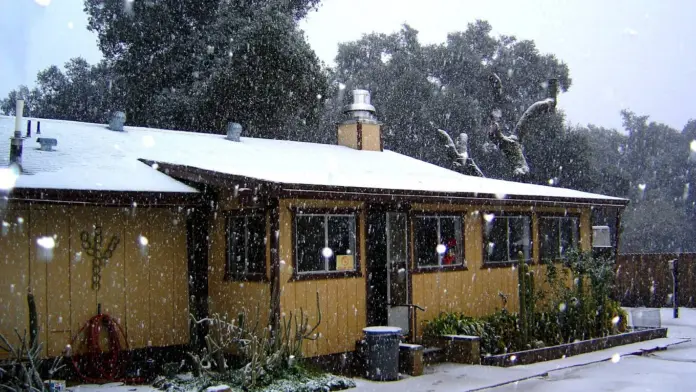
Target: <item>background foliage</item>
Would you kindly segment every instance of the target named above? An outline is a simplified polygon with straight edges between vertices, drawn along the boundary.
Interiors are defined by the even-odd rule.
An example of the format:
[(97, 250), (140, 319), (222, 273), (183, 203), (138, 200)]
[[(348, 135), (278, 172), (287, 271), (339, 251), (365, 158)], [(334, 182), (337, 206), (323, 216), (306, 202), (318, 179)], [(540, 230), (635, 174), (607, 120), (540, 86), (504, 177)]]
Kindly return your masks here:
[[(0, 111), (12, 116), (16, 98), (24, 97), (28, 116), (104, 123), (114, 110), (126, 110), (129, 124), (223, 134), (228, 121), (242, 122), (246, 136), (328, 143), (336, 143), (335, 126), (353, 88), (370, 89), (379, 119), (384, 122), (385, 148), (451, 168), (435, 130), (440, 127), (455, 135), (465, 131), (469, 136), (470, 154), (488, 177), (512, 179), (510, 165), (489, 142), (485, 127), (493, 99), (487, 79), (492, 72), (500, 76), (504, 87), (503, 122), (511, 126), (528, 105), (545, 97), (548, 78), (558, 78), (561, 92), (573, 87), (569, 67), (552, 54), (540, 53), (533, 41), (491, 34), (491, 24), (480, 20), (448, 35), (446, 42), (424, 45), (419, 42), (418, 31), (407, 25), (390, 34), (367, 34), (355, 41), (340, 43), (333, 68), (321, 63), (305, 39), (297, 23), (319, 5), (319, 0), (273, 0), (269, 1), (185, 0), (174, 2), (153, 1), (85, 0), (90, 30), (96, 33), (104, 59), (94, 66), (79, 57), (39, 72), (34, 87), (20, 86), (0, 102)], [(661, 252), (696, 251), (696, 242), (688, 240), (696, 234), (696, 196), (691, 185), (696, 179), (696, 119), (679, 131), (627, 110), (620, 113), (625, 126), (620, 130), (567, 124), (562, 110), (537, 119), (523, 143), (531, 172), (523, 181), (631, 198), (631, 203), (623, 218), (624, 233), (620, 249), (624, 252)]]

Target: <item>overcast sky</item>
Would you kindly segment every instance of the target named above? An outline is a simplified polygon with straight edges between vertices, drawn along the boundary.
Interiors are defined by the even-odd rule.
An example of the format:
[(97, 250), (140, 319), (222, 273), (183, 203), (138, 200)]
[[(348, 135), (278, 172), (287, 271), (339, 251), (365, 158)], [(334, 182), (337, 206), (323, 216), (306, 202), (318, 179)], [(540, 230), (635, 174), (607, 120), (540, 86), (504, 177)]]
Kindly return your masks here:
[[(696, 46), (693, 42), (696, 36), (696, 1), (618, 0), (605, 1), (599, 0), (504, 0), (492, 1), (432, 0), (424, 1), (388, 0), (323, 0), (319, 11), (311, 14), (302, 24), (310, 44), (324, 62), (332, 65), (338, 42), (356, 40), (363, 34), (375, 31), (389, 33), (398, 30), (404, 22), (419, 30), (422, 43), (444, 42), (448, 32), (464, 30), (469, 22), (483, 18), (491, 23), (495, 34), (515, 35), (519, 39), (533, 39), (541, 52), (552, 53), (569, 65), (573, 84), (569, 92), (561, 95), (559, 104), (565, 111), (570, 122), (584, 124), (591, 123), (617, 128), (621, 126), (619, 110), (627, 108), (679, 129), (691, 118), (696, 118)], [(87, 18), (83, 11), (82, 0), (0, 0), (0, 97), (19, 84), (33, 84), (37, 71), (53, 64), (62, 64), (72, 57), (83, 56), (90, 62), (97, 62), (101, 57), (96, 45), (96, 36), (86, 30)]]

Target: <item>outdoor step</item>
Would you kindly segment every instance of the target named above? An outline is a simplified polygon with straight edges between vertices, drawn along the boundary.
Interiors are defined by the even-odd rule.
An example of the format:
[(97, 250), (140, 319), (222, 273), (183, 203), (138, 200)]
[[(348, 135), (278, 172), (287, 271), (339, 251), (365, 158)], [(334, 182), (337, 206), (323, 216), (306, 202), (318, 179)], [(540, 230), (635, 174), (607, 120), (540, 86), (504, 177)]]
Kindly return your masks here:
[(425, 364), (429, 365), (437, 363), (443, 362), (445, 358), (445, 353), (444, 349), (436, 347), (428, 347), (423, 350), (423, 360)]

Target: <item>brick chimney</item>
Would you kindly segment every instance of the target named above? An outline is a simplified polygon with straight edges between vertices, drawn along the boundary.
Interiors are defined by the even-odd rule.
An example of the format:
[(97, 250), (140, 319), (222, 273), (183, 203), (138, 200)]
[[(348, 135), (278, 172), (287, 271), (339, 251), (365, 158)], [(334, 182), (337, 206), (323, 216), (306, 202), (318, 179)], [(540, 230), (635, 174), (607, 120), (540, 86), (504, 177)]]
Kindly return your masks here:
[(353, 90), (353, 103), (346, 106), (344, 112), (348, 118), (338, 125), (338, 144), (344, 146), (358, 150), (383, 151), (383, 145), (381, 131), (381, 123), (376, 120), (374, 106), (370, 104), (370, 93), (366, 90)]

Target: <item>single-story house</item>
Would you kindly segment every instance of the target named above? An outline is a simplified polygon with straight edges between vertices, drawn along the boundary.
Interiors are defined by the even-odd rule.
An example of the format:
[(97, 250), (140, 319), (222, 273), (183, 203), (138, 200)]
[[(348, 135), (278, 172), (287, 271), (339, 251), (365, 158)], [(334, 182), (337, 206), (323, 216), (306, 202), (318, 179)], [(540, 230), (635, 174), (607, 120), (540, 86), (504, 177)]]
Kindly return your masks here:
[[(315, 322), (317, 292), (322, 316), (317, 340), (305, 342), (304, 354), (312, 357), (352, 352), (367, 325), (396, 325), (417, 338), (423, 322), (443, 311), (459, 311), (481, 316), (502, 307), (501, 293), (512, 308), (517, 302), (516, 273), (512, 267), (520, 251), (534, 267), (544, 259), (560, 259), (569, 248), (591, 249), (593, 211), (611, 211), (618, 217), (628, 200), (567, 189), (468, 176), (384, 149), (380, 126), (366, 92), (356, 91), (356, 102), (346, 108), (347, 119), (338, 126), (335, 145), (238, 137), (238, 126), (232, 126), (227, 136), (124, 126), (20, 118), (21, 142), (14, 137), (15, 117), (0, 117), (0, 175), (0, 332), (9, 336), (14, 328), (28, 328), (27, 289), (35, 294), (39, 319), (39, 338), (45, 343), (44, 355), (57, 356), (83, 324), (101, 308), (123, 325), (131, 348), (186, 345), (197, 332), (189, 324), (189, 313), (199, 318), (214, 314), (258, 313), (264, 325), (273, 325), (300, 308)], [(11, 159), (21, 165), (21, 174), (9, 168)], [(30, 137), (25, 131), (28, 119), (33, 123)]]

